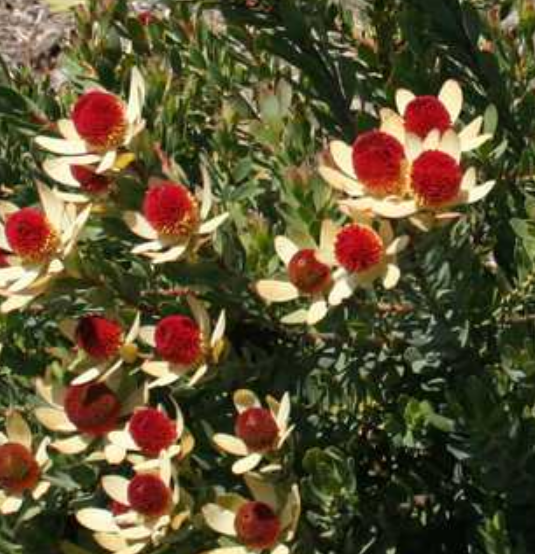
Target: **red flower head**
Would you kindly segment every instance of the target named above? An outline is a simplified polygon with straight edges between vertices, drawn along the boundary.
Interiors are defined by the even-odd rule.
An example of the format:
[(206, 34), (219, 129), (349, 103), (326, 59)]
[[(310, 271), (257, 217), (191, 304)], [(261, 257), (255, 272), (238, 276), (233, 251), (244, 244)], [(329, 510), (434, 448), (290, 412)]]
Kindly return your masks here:
[(189, 317), (178, 315), (174, 315), (163, 318), (157, 325), (155, 332), (155, 338), (156, 350), (161, 357), (165, 360), (172, 363), (189, 366), (198, 362), (202, 357), (202, 338), (199, 326)]
[(423, 206), (438, 207), (454, 200), (459, 195), (462, 179), (462, 172), (460, 167), (456, 160), (444, 152), (433, 150), (424, 152), (413, 162), (412, 171), (412, 190)]
[(236, 421), (235, 430), (236, 435), (244, 441), (248, 448), (257, 451), (264, 451), (273, 448), (277, 440), (279, 434), (279, 430), (277, 424), (270, 411), (267, 409), (256, 407), (251, 407), (240, 413)]
[(236, 532), (239, 540), (249, 548), (261, 550), (271, 548), (276, 544), (281, 532), (281, 525), (279, 519), (270, 506), (264, 503), (255, 501), (249, 501), (241, 506), (236, 516), (235, 525)]
[(0, 446), (0, 488), (8, 492), (17, 494), (32, 488), (36, 485), (40, 475), (40, 469), (32, 454), (26, 447), (21, 444), (9, 442)]
[(397, 139), (384, 132), (375, 130), (364, 133), (358, 137), (353, 146), (353, 166), (358, 179), (363, 183), (370, 193), (379, 195), (398, 194), (402, 192), (405, 184), (405, 176), (407, 164), (403, 147)]
[(148, 474), (138, 474), (130, 481), (127, 493), (129, 503), (132, 509), (144, 515), (151, 517), (156, 517), (161, 516), (168, 512), (171, 504), (171, 491), (159, 476)]
[(5, 231), (8, 243), (14, 252), (23, 259), (34, 262), (38, 262), (46, 260), (57, 249), (59, 242), (58, 236), (56, 232), (51, 226), (44, 214), (39, 210), (32, 208), (23, 208), (8, 216), (5, 227)]
[(314, 249), (304, 249), (299, 251), (291, 258), (288, 269), (289, 278), (292, 284), (298, 288), (301, 292), (309, 294), (316, 294), (324, 291), (331, 285), (331, 279), (330, 270), (328, 266), (317, 259)]
[(384, 245), (380, 236), (370, 227), (358, 224), (352, 224), (343, 228), (338, 232), (335, 243), (335, 256), (341, 266), (351, 273), (356, 273), (363, 272), (372, 268), (381, 262), (384, 252)]
[(199, 214), (198, 205), (192, 194), (182, 185), (166, 181), (150, 187), (146, 193), (143, 205), (143, 214), (155, 230), (161, 234), (181, 238), (189, 238), (199, 224)]
[(143, 408), (136, 411), (132, 417), (129, 424), (129, 431), (134, 441), (141, 449), (145, 453), (152, 456), (157, 456), (160, 452), (173, 444), (177, 438), (177, 432), (175, 423), (164, 413), (158, 409), (150, 408)]
[(78, 323), (75, 332), (76, 343), (89, 355), (98, 360), (105, 360), (117, 354), (122, 342), (122, 330), (120, 325), (116, 322), (100, 316), (90, 315), (81, 318)]
[(95, 436), (101, 436), (116, 428), (120, 413), (121, 405), (119, 400), (113, 391), (111, 391), (104, 383), (92, 382), (81, 385), (72, 385), (67, 388), (64, 403), (64, 407), (67, 417), (76, 427), (79, 431)]
[(108, 192), (111, 186), (112, 180), (104, 175), (98, 174), (92, 169), (86, 166), (77, 165), (73, 165), (70, 167), (72, 175), (80, 184), (81, 189), (88, 194), (95, 195), (104, 194)]
[(451, 128), (451, 119), (448, 111), (439, 99), (434, 96), (420, 96), (413, 99), (407, 106), (404, 115), (406, 130), (424, 139), (430, 131), (437, 129), (442, 133)]
[(72, 120), (79, 135), (91, 146), (97, 149), (105, 150), (119, 146), (123, 142), (127, 127), (126, 112), (125, 107), (121, 100), (112, 94), (98, 90), (93, 90), (82, 95), (75, 104), (72, 114)]

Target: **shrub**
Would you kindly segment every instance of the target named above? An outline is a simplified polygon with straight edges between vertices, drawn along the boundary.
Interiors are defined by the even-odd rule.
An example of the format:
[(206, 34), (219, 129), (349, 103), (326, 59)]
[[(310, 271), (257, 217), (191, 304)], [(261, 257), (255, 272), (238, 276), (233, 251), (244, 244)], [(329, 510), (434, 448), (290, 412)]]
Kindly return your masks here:
[(533, 335), (534, 191), (533, 9), (530, 2), (382, 0), (354, 3), (329, 0), (166, 0), (139, 14), (124, 0), (48, 0), (53, 9), (71, 9), (76, 21), (76, 36), (60, 58), (61, 84), (23, 68), (0, 71), (1, 266), (0, 270), (2, 430), (0, 444), (0, 552), (86, 554), (90, 552), (205, 553), (453, 553), (526, 554), (535, 550), (535, 447)]

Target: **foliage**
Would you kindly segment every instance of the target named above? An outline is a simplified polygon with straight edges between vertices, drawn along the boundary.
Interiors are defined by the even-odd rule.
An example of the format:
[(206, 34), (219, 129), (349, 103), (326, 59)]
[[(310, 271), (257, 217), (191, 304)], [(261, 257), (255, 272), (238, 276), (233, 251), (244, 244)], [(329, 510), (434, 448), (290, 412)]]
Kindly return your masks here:
[[(155, 6), (148, 26), (142, 23), (125, 0), (93, 0), (76, 10), (77, 36), (60, 61), (66, 80), (55, 93), (48, 78), (38, 78), (26, 69), (0, 73), (0, 178), (3, 196), (19, 206), (36, 202), (35, 181), (53, 183), (41, 168), (46, 157), (33, 140), (68, 112), (82, 90), (97, 84), (125, 98), (132, 67), (139, 67), (146, 83), (145, 128), (134, 140), (135, 162), (119, 177), (113, 200), (91, 216), (67, 276), (28, 309), (1, 317), (1, 406), (22, 409), (29, 418), (39, 403), (32, 381), (47, 370), (63, 380), (68, 375), (61, 361), (72, 347), (57, 327), (61, 320), (96, 311), (130, 322), (137, 311), (155, 317), (186, 310), (179, 294), (192, 289), (209, 305), (211, 315), (226, 310), (226, 353), (215, 378), (193, 388), (178, 380), (166, 390), (180, 405), (196, 443), (190, 465), (181, 476), (181, 484), (195, 498), (197, 514), (216, 486), (230, 492), (244, 489), (230, 471), (230, 460), (213, 449), (211, 434), (232, 428), (232, 391), (247, 387), (261, 396), (291, 394), (294, 428), (283, 478), (299, 482), (304, 508), (292, 551), (319, 554), (387, 554), (452, 553), (527, 554), (535, 550), (532, 521), (535, 511), (534, 315), (535, 207), (534, 165), (535, 98), (533, 94), (535, 11), (528, 0), (497, 2), (478, 0), (377, 0), (355, 7), (330, 0), (166, 0)], [(397, 225), (412, 241), (399, 260), (403, 276), (391, 292), (378, 287), (359, 291), (315, 327), (283, 325), (281, 307), (264, 304), (254, 290), (253, 283), (280, 270), (273, 245), (276, 234), (307, 233), (317, 236), (324, 217), (342, 221), (335, 194), (316, 171), (330, 139), (350, 140), (377, 125), (379, 109), (393, 106), (395, 91), (402, 86), (420, 94), (435, 94), (449, 77), (463, 83), (465, 121), (484, 113), (484, 128), (494, 137), (469, 157), (481, 176), (498, 182), (486, 200), (462, 209), (462, 218), (423, 234), (404, 220)], [(202, 167), (209, 176), (219, 208), (231, 215), (199, 258), (154, 266), (129, 251), (136, 242), (122, 220), (123, 211), (139, 207), (150, 176), (172, 175), (194, 187), (202, 183)], [(28, 503), (19, 514), (0, 520), (0, 553), (97, 552), (89, 534), (74, 521), (73, 513), (91, 500), (105, 466), (54, 453), (52, 493), (39, 505)], [(214, 535), (196, 519), (153, 552), (199, 553), (215, 545)], [(153, 402), (169, 401), (161, 389), (153, 389)], [(43, 435), (44, 429), (32, 419), (32, 428)]]

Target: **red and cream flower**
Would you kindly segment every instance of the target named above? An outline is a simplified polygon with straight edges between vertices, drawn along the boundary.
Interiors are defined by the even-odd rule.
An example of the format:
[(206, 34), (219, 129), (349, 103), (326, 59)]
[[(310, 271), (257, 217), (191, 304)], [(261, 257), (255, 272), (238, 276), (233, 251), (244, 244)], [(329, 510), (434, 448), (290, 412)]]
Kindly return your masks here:
[[(63, 138), (55, 138), (47, 136), (36, 137), (36, 143), (45, 150), (64, 157), (59, 161), (46, 163), (45, 170), (53, 179), (66, 184), (74, 183), (65, 183), (72, 175), (72, 166), (95, 166), (97, 174), (102, 174), (110, 170), (123, 168), (126, 161), (121, 159), (121, 151), (128, 148), (132, 140), (146, 125), (141, 116), (145, 95), (145, 85), (138, 68), (132, 68), (128, 105), (113, 94), (101, 89), (91, 89), (82, 94), (74, 105), (70, 118), (57, 121), (57, 129)], [(128, 163), (133, 157), (127, 154)]]
[(0, 202), (0, 248), (9, 254), (9, 267), (0, 268), (0, 295), (7, 298), (2, 304), (0, 310), (5, 313), (22, 308), (46, 290), (51, 280), (63, 272), (65, 260), (71, 253), (90, 213), (89, 207), (78, 213), (74, 205), (63, 201), (51, 189), (38, 182), (37, 187), (40, 199), (40, 206), (20, 208), (8, 202)]
[(116, 160), (113, 170), (105, 173), (99, 173), (97, 163), (100, 159), (96, 155), (50, 158), (43, 163), (43, 170), (52, 180), (76, 190), (67, 192), (58, 190), (56, 194), (67, 201), (78, 203), (86, 203), (101, 200), (109, 194), (113, 187), (116, 173), (128, 165), (134, 158), (133, 154), (121, 154)]
[(367, 288), (372, 286), (375, 280), (381, 279), (384, 287), (390, 289), (396, 286), (400, 277), (400, 271), (396, 261), (397, 255), (405, 249), (408, 243), (408, 239), (406, 235), (395, 237), (390, 222), (381, 219), (377, 229), (373, 225), (373, 221), (367, 214), (352, 212), (354, 221), (337, 230), (332, 254), (338, 267), (334, 274), (334, 284), (330, 294), (329, 301), (332, 305), (337, 305), (351, 296), (357, 287)]
[(177, 513), (180, 497), (178, 485), (169, 459), (161, 461), (160, 466), (153, 471), (139, 472), (130, 479), (117, 475), (109, 475), (102, 478), (102, 486), (110, 501), (111, 508), (84, 508), (75, 513), (80, 524), (94, 532), (94, 540), (106, 550), (120, 554), (136, 554), (151, 545), (157, 547), (171, 530), (175, 531), (179, 529), (189, 516), (189, 509)]
[(323, 319), (328, 311), (328, 296), (333, 284), (331, 257), (325, 253), (331, 251), (336, 230), (331, 220), (325, 220), (322, 224), (319, 248), (311, 238), (307, 241), (295, 241), (283, 236), (276, 236), (275, 241), (275, 251), (285, 266), (288, 278), (275, 280), (261, 280), (256, 283), (256, 291), (265, 301), (281, 303), (292, 301), (302, 297), (310, 302), (308, 309), (301, 308), (283, 317), (282, 322), (292, 324), (306, 323), (312, 326)]
[[(35, 411), (36, 418), (44, 427), (60, 435), (66, 435), (66, 438), (57, 439), (51, 442), (51, 446), (63, 454), (76, 454), (86, 451), (95, 440), (103, 438), (110, 432), (119, 428), (122, 419), (130, 414), (140, 405), (144, 405), (148, 398), (146, 387), (142, 387), (133, 391), (125, 398), (119, 395), (120, 380), (116, 374), (106, 381), (93, 381), (78, 385), (69, 385), (65, 387), (42, 379), (37, 379), (36, 384), (37, 394), (49, 405), (45, 407), (38, 407)], [(105, 457), (96, 452), (94, 460)]]
[(265, 399), (269, 408), (264, 408), (258, 398), (252, 391), (243, 389), (235, 392), (233, 396), (234, 404), (238, 414), (235, 423), (235, 435), (217, 433), (213, 437), (214, 443), (223, 451), (241, 458), (233, 464), (232, 469), (235, 474), (241, 474), (249, 472), (257, 468), (262, 461), (266, 458), (271, 462), (260, 470), (265, 473), (281, 470), (281, 465), (272, 461), (285, 444), (293, 429), (289, 424), (291, 408), (289, 394), (285, 393), (280, 402), (269, 396)]
[(21, 507), (27, 493), (35, 500), (39, 500), (50, 489), (50, 483), (43, 475), (51, 464), (46, 450), (50, 440), (46, 437), (36, 446), (29, 426), (20, 413), (16, 411), (8, 411), (5, 422), (5, 434), (0, 431), (0, 514), (5, 515), (16, 513)]
[(135, 342), (138, 336), (140, 328), (140, 314), (138, 313), (126, 335), (123, 332), (123, 328), (116, 320), (97, 314), (86, 315), (77, 320), (65, 320), (60, 323), (60, 328), (65, 336), (77, 345), (79, 354), (68, 364), (68, 369), (79, 374), (70, 384), (79, 385), (92, 381), (106, 379), (123, 366), (124, 363), (130, 364), (135, 362), (138, 358), (138, 348)]
[(182, 315), (173, 315), (162, 318), (156, 326), (141, 327), (140, 338), (154, 348), (157, 359), (145, 361), (142, 366), (143, 371), (155, 378), (148, 388), (162, 387), (170, 384), (187, 374), (194, 372), (187, 383), (192, 386), (199, 382), (207, 373), (210, 367), (218, 363), (225, 348), (224, 332), (226, 323), (224, 310), (221, 312), (213, 330), (208, 312), (201, 302), (191, 295), (187, 295), (187, 299), (193, 318)]
[(127, 459), (137, 472), (149, 469), (164, 459), (183, 459), (191, 452), (194, 446), (194, 438), (185, 428), (183, 415), (176, 403), (174, 421), (161, 406), (157, 408), (143, 407), (136, 409), (123, 429), (110, 432), (107, 437), (108, 443), (104, 450), (108, 464), (118, 464)]
[(209, 178), (205, 175), (200, 207), (197, 199), (186, 186), (170, 181), (151, 179), (143, 203), (142, 212), (126, 212), (124, 219), (131, 231), (146, 241), (133, 248), (131, 252), (151, 258), (153, 264), (158, 264), (177, 261), (189, 252), (193, 252), (210, 239), (210, 237), (229, 216), (227, 212), (208, 219), (213, 204), (213, 200)]
[(265, 478), (252, 474), (243, 476), (254, 499), (248, 499), (236, 494), (227, 494), (219, 496), (214, 503), (206, 504), (202, 510), (206, 523), (211, 529), (233, 541), (232, 546), (228, 545), (228, 539), (224, 541), (225, 546), (207, 551), (203, 554), (257, 554), (261, 552), (269, 552), (273, 554), (289, 554), (290, 548), (286, 545), (294, 539), (301, 511), (301, 502), (297, 485), (293, 485), (288, 493), (275, 487)]
[(430, 135), (423, 141), (414, 136), (407, 136), (406, 149), (410, 162), (409, 196), (402, 198), (386, 198), (379, 201), (371, 197), (340, 201), (341, 208), (362, 211), (371, 211), (381, 216), (390, 218), (401, 217), (410, 217), (415, 224), (418, 220), (437, 219), (450, 219), (452, 214), (447, 211), (451, 207), (474, 203), (485, 197), (493, 188), (495, 181), (488, 181), (482, 184), (476, 184), (476, 172), (474, 168), (463, 169), (461, 165), (461, 150), (459, 137), (453, 130), (445, 132), (440, 138), (436, 135)]
[[(450, 130), (454, 129), (462, 110), (463, 102), (463, 95), (462, 90), (458, 82), (454, 80), (448, 80), (443, 85), (438, 96), (427, 95), (417, 96), (405, 89), (398, 89), (395, 97), (398, 113), (388, 109), (381, 110), (381, 120), (387, 125), (401, 125), (406, 133), (417, 137), (423, 140), (429, 138), (434, 141), (438, 141), (441, 135)], [(482, 134), (481, 130), (483, 122), (483, 117), (479, 116), (459, 131), (460, 148), (462, 152), (470, 151), (479, 147), (491, 138), (491, 134)]]
[(405, 146), (405, 133), (401, 125), (392, 125), (390, 120), (381, 125), (380, 129), (365, 132), (358, 136), (353, 145), (349, 145), (339, 140), (332, 141), (329, 146), (329, 155), (325, 157), (319, 168), (319, 172), (322, 177), (331, 187), (352, 197), (367, 199), (373, 199), (379, 204), (391, 198), (399, 199), (405, 197), (408, 191), (410, 172), (410, 165)]
[[(481, 135), (480, 131), (483, 119), (479, 117), (457, 134), (453, 128), (462, 106), (462, 93), (458, 83), (449, 80), (444, 86), (439, 97), (416, 97), (407, 91), (398, 91), (397, 102), (405, 119), (391, 110), (382, 110), (380, 129), (362, 133), (351, 146), (341, 141), (333, 141), (329, 148), (329, 154), (319, 168), (319, 173), (331, 187), (350, 196), (352, 200), (343, 200), (341, 204), (350, 204), (357, 210), (370, 210), (383, 217), (400, 218), (413, 216), (417, 211), (442, 209), (447, 203), (422, 204), (415, 195), (413, 166), (420, 152), (431, 150), (440, 150), (453, 155), (459, 164), (461, 153), (478, 147), (489, 139), (491, 135)], [(462, 195), (454, 202), (459, 203), (472, 203)], [(479, 199), (479, 192), (470, 196)], [(493, 186), (489, 184), (487, 192)]]

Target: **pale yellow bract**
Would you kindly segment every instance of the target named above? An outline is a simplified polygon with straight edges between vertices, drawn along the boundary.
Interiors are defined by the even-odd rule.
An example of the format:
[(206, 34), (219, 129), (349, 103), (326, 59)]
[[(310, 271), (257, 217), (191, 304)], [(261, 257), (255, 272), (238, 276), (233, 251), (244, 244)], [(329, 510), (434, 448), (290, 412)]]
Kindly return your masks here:
[(18, 512), (24, 501), (24, 495), (27, 491), (34, 500), (38, 500), (44, 496), (50, 488), (51, 484), (43, 474), (51, 467), (51, 461), (46, 450), (51, 440), (47, 437), (43, 438), (37, 447), (33, 442), (33, 438), (31, 430), (28, 424), (19, 412), (13, 410), (8, 412), (5, 423), (5, 433), (0, 432), (0, 446), (7, 443), (21, 444), (31, 452), (41, 472), (41, 476), (33, 488), (20, 494), (3, 491), (0, 487), (0, 512), (3, 516)]
[[(251, 450), (241, 438), (233, 435), (218, 433), (211, 437), (215, 445), (223, 451), (239, 458), (232, 466), (233, 474), (245, 474), (259, 467), (266, 455), (271, 455), (280, 451), (293, 431), (294, 426), (289, 425), (291, 407), (289, 394), (285, 393), (280, 402), (269, 396), (265, 399), (273, 418), (277, 425), (278, 431), (276, 442), (273, 447), (266, 451)], [(250, 390), (243, 389), (235, 392), (233, 396), (234, 406), (239, 414), (250, 408), (258, 408), (263, 407), (258, 397)], [(283, 468), (277, 463), (270, 463), (258, 469), (262, 473), (273, 473)]]

